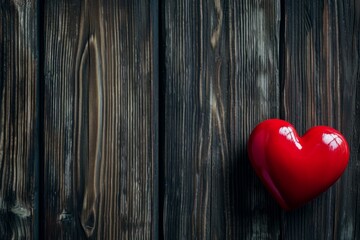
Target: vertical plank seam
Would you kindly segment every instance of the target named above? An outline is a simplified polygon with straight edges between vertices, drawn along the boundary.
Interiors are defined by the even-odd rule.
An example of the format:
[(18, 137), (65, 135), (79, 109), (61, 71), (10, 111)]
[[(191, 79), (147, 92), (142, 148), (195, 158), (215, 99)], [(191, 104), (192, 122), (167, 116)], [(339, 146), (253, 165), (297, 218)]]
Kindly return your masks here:
[[(165, 221), (163, 217), (164, 213), (165, 189), (165, 158), (165, 151), (164, 147), (165, 143), (165, 129), (166, 131), (165, 122), (165, 102), (166, 98), (165, 89), (165, 85), (164, 81), (166, 81), (166, 68), (160, 70), (159, 66), (158, 93), (159, 98), (158, 101), (158, 109), (159, 111), (158, 115), (159, 119), (158, 133), (159, 133), (158, 137), (159, 141), (158, 152), (159, 159), (158, 163), (159, 179), (159, 191), (158, 226), (159, 235), (158, 233), (158, 239), (161, 240), (165, 239), (165, 234), (164, 221)], [(159, 16), (158, 23), (159, 27), (158, 31), (158, 35), (159, 46), (165, 46), (166, 40), (164, 35), (163, 26), (164, 21), (163, 20), (165, 12), (165, 0), (156, 0), (158, 3), (159, 9)], [(164, 53), (166, 48), (162, 51), (158, 51), (158, 65), (165, 66), (165, 57)]]
[(152, 164), (153, 174), (152, 172), (153, 183), (152, 192), (153, 190), (152, 199), (153, 203), (152, 204), (152, 239), (159, 239), (159, 232), (160, 228), (159, 219), (159, 215), (161, 215), (161, 211), (159, 214), (159, 179), (159, 164), (160, 157), (159, 159), (160, 150), (159, 137), (161, 133), (159, 126), (159, 121), (160, 117), (159, 106), (160, 97), (159, 90), (160, 86), (159, 71), (160, 67), (159, 56), (159, 24), (160, 20), (159, 13), (159, 4), (160, 0), (152, 0), (150, 4), (150, 14), (152, 30), (150, 34), (152, 35), (152, 46), (150, 46), (152, 49), (152, 64), (151, 68), (153, 73), (152, 76), (152, 107), (152, 115), (152, 134), (153, 143), (152, 150)]
[(45, 217), (44, 206), (44, 189), (44, 168), (45, 170), (44, 163), (45, 165), (44, 156), (44, 110), (44, 87), (45, 83), (44, 76), (44, 61), (45, 55), (44, 26), (43, 22), (44, 16), (44, 10), (45, 0), (38, 0), (37, 5), (38, 3), (37, 9), (38, 13), (37, 20), (38, 37), (37, 41), (38, 47), (38, 71), (37, 84), (36, 89), (37, 93), (36, 97), (38, 100), (37, 104), (36, 117), (37, 117), (35, 135), (36, 133), (38, 138), (37, 142), (38, 146), (34, 149), (36, 150), (38, 155), (35, 161), (35, 180), (36, 192), (35, 197), (37, 212), (35, 216), (36, 220), (35, 221), (37, 225), (35, 229), (34, 235), (34, 239), (44, 239), (45, 227), (45, 223), (44, 221)]
[(285, 75), (285, 73), (286, 69), (284, 63), (285, 65), (285, 0), (280, 0), (280, 12), (281, 16), (280, 21), (280, 31), (279, 36), (280, 34), (279, 47), (279, 84), (279, 95), (280, 115), (280, 119), (284, 119), (285, 115), (284, 108), (284, 98), (283, 91), (285, 80), (284, 81)]

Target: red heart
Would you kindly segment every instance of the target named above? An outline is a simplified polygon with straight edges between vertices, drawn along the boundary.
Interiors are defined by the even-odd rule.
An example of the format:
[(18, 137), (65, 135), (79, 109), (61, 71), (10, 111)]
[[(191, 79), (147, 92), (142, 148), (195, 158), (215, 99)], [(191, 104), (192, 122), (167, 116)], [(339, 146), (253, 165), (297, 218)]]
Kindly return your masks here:
[(299, 137), (296, 131), (292, 125), (285, 121), (277, 119), (271, 119), (261, 122), (252, 132), (248, 144), (248, 152), (251, 163), (257, 174), (270, 192), (285, 210), (289, 210), (297, 208), (326, 190), (329, 187), (339, 178), (347, 166), (349, 158), (349, 148), (345, 139), (339, 132), (332, 128), (324, 126), (313, 127), (304, 134), (303, 137)]

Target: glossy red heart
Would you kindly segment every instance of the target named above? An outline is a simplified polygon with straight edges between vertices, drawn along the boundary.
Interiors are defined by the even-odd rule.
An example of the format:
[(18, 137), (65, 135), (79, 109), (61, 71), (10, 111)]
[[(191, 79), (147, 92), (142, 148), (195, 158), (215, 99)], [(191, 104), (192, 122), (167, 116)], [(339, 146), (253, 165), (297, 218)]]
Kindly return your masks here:
[(349, 148), (345, 139), (339, 132), (332, 128), (324, 126), (320, 126), (314, 127), (309, 130), (300, 138), (292, 125), (285, 121), (277, 119), (270, 119), (262, 122), (253, 130), (250, 136), (248, 144), (248, 152), (251, 163), (257, 174), (270, 192), (285, 210), (290, 210), (299, 207), (323, 192), (333, 184), (341, 175), (344, 171), (348, 163), (349, 157)]

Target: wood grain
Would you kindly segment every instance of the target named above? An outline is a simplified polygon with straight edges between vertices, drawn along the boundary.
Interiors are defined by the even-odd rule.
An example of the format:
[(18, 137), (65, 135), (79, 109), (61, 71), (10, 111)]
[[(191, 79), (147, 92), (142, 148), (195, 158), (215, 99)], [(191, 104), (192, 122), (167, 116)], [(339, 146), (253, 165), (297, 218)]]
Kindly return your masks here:
[(348, 139), (351, 150), (351, 156), (348, 168), (336, 187), (335, 206), (335, 215), (334, 238), (339, 239), (360, 239), (360, 223), (359, 219), (360, 213), (360, 208), (359, 204), (360, 200), (360, 170), (359, 166), (360, 156), (360, 137), (359, 133), (360, 123), (360, 1), (340, 1), (336, 4), (338, 17), (336, 18), (338, 22), (339, 61), (340, 77), (341, 111), (340, 128)]
[(147, 1), (105, 1), (86, 0), (73, 2), (65, 1), (46, 1), (44, 25), (45, 47), (44, 132), (44, 227), (44, 239), (154, 239), (157, 226), (153, 208), (156, 196), (154, 189), (155, 146), (154, 139), (157, 134), (153, 126), (157, 116), (154, 113), (154, 94), (155, 90), (153, 53), (153, 19), (154, 3)]
[(37, 183), (35, 172), (38, 161), (37, 136), (36, 132), (38, 95), (37, 87), (38, 73), (38, 54), (37, 1), (33, 0), (25, 1), (4, 1), (0, 2), (0, 239), (31, 239), (36, 238), (37, 228)]
[(341, 180), (337, 185), (331, 188), (315, 200), (294, 212), (283, 214), (282, 231), (284, 239), (359, 239), (359, 225), (355, 216), (360, 214), (357, 204), (359, 200), (357, 184), (359, 177), (359, 170), (357, 166), (358, 156), (358, 122), (359, 114), (355, 111), (360, 99), (357, 90), (359, 86), (359, 31), (360, 5), (352, 1), (312, 1), (284, 1), (284, 19), (283, 70), (281, 95), (282, 103), (282, 117), (294, 124), (301, 135), (309, 128), (315, 125), (329, 125), (343, 132), (348, 140), (351, 147), (351, 158), (349, 166)]
[(279, 55), (280, 1), (168, 1), (164, 0), (161, 7), (161, 44), (164, 48), (160, 53), (160, 61), (164, 63), (160, 83), (161, 89), (160, 110), (163, 127), (160, 132), (161, 160), (161, 186), (163, 190), (162, 215), (162, 236), (166, 239), (278, 239), (280, 235), (280, 210), (255, 175), (247, 159), (246, 144), (250, 132), (261, 120), (279, 116)]
[[(0, 239), (283, 239), (360, 239), (360, 163), (360, 2), (352, 0), (333, 1), (319, 0), (290, 1), (280, 0), (235, 1), (215, 0), (178, 1), (162, 0), (158, 9), (158, 1), (77, 0), (73, 1), (0, 0)], [(290, 213), (281, 210), (255, 175), (247, 159), (246, 144), (251, 130), (263, 119), (280, 117), (292, 122), (300, 134), (316, 124), (329, 125), (341, 131), (348, 140), (351, 150), (351, 158), (346, 172), (334, 186), (313, 201)], [(160, 154), (160, 183), (158, 191), (158, 150)]]

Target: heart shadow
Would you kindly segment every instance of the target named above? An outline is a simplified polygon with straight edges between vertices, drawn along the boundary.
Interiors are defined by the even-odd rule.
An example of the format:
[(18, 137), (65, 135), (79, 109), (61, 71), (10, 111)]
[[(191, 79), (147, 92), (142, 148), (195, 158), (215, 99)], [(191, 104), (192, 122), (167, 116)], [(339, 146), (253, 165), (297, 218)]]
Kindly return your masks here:
[[(234, 231), (242, 231), (246, 229), (258, 229), (259, 235), (254, 237), (264, 237), (260, 234), (265, 234), (270, 237), (279, 235), (280, 230), (281, 214), (282, 210), (262, 183), (252, 167), (247, 155), (247, 144), (243, 141), (238, 148), (234, 148), (229, 159), (229, 200), (234, 226)], [(239, 232), (234, 236), (243, 236), (243, 233)]]

